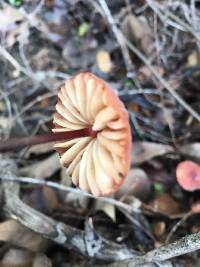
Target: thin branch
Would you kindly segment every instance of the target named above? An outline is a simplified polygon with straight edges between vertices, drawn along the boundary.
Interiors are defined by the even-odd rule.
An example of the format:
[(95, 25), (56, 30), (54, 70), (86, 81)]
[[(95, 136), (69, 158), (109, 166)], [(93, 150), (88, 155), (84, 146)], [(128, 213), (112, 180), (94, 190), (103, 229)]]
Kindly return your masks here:
[(18, 118), (32, 107), (46, 99), (55, 97), (58, 94), (55, 92), (50, 92), (46, 93), (42, 95), (37, 96), (37, 97), (27, 104), (18, 112), (12, 117), (12, 122), (14, 123)]
[(117, 260), (121, 260), (133, 257), (134, 255), (134, 251), (124, 246), (105, 239), (96, 233), (91, 228), (84, 231), (75, 228), (53, 219), (30, 207), (21, 201), (18, 196), (19, 190), (17, 183), (12, 183), (4, 182), (5, 204), (3, 209), (6, 214), (11, 218), (16, 220), (31, 230), (41, 235), (45, 238), (49, 239), (65, 248), (72, 249), (78, 252), (87, 257), (95, 257), (96, 259), (112, 261)]
[[(121, 32), (116, 25), (116, 23), (109, 9), (105, 0), (98, 0), (99, 3), (101, 7), (105, 13), (105, 16), (111, 26), (111, 28), (121, 48), (122, 53), (126, 67), (127, 71), (127, 76), (130, 76), (130, 78), (133, 74), (133, 70), (134, 70), (133, 66), (129, 53), (126, 43)], [(90, 2), (93, 4), (93, 1)]]
[(169, 92), (177, 101), (180, 104), (195, 118), (200, 122), (200, 114), (195, 111), (194, 109), (189, 106), (189, 104), (184, 101), (171, 87), (167, 81), (162, 78), (151, 64), (149, 60), (131, 43), (125, 38), (125, 35), (124, 37), (126, 40), (127, 44), (132, 51), (143, 61), (154, 75), (158, 80)]
[(29, 71), (18, 63), (18, 62), (4, 47), (0, 46), (0, 54), (11, 63), (12, 66), (20, 72), (21, 72), (33, 80), (36, 80), (37, 82), (41, 82), (45, 80), (47, 77), (54, 78), (60, 78), (65, 80), (69, 78), (69, 75), (58, 71), (41, 71), (31, 72)]
[(4, 129), (5, 134), (4, 138), (6, 139), (9, 138), (10, 133), (12, 126), (12, 107), (11, 103), (7, 94), (5, 94), (0, 88), (0, 99), (1, 101), (1, 97), (5, 102), (5, 104), (7, 108), (8, 116), (8, 125), (5, 129), (5, 131)]
[[(69, 187), (59, 184), (58, 183), (34, 178), (26, 177), (11, 177), (5, 176), (1, 177), (0, 175), (0, 179), (3, 180), (15, 182), (26, 183), (28, 183), (43, 186), (47, 186), (56, 189), (61, 190), (66, 192), (70, 192), (76, 194), (82, 195), (93, 199), (98, 199), (98, 201), (101, 201), (109, 203), (116, 206), (117, 207), (121, 208), (126, 211), (130, 213), (133, 212), (139, 212), (139, 209), (135, 207), (128, 205), (120, 201), (116, 200), (112, 198), (105, 197), (101, 197), (99, 198), (75, 188)], [(140, 201), (138, 200), (137, 199), (138, 205), (139, 206), (140, 205)]]
[(15, 59), (6, 49), (1, 46), (0, 47), (0, 54), (12, 64), (15, 68), (16, 69), (21, 72), (30, 77), (31, 76), (29, 72), (25, 69), (27, 68), (22, 67)]
[[(177, 14), (175, 15), (157, 2), (158, 1), (152, 0), (147, 0), (147, 3), (152, 9), (156, 14), (161, 15), (160, 13), (160, 11), (165, 18), (164, 20), (163, 18), (163, 22), (167, 23), (166, 22), (166, 17), (169, 17), (176, 22), (180, 24), (179, 25), (183, 28), (187, 30), (186, 31), (190, 32), (198, 41), (200, 41), (200, 37), (196, 31), (192, 29), (192, 27), (185, 22), (179, 17), (178, 18)], [(159, 16), (160, 18), (162, 17), (160, 16)]]
[(105, 0), (98, 0), (101, 7), (104, 11), (105, 15), (104, 15), (107, 20), (111, 26), (113, 30), (114, 32), (115, 30), (115, 35), (119, 34), (121, 41), (123, 38), (123, 45), (125, 41), (130, 50), (138, 56), (146, 65), (149, 69), (154, 75), (157, 79), (169, 92), (177, 101), (180, 104), (195, 118), (200, 122), (200, 114), (197, 113), (194, 109), (189, 106), (189, 104), (184, 101), (171, 87), (168, 82), (163, 79), (152, 65), (149, 59), (142, 54), (139, 49), (130, 42), (117, 27), (115, 22)]
[(126, 260), (120, 262), (116, 262), (112, 264), (101, 266), (104, 267), (135, 267), (144, 266), (145, 264), (152, 263), (163, 262), (165, 261), (173, 258), (179, 256), (199, 250), (200, 250), (200, 231), (199, 233), (188, 235), (171, 244), (165, 245), (151, 251), (142, 256), (137, 256), (132, 259)]
[(70, 131), (55, 133), (51, 132), (43, 135), (38, 135), (25, 137), (19, 138), (15, 138), (2, 141), (0, 141), (0, 152), (13, 151), (16, 149), (23, 148), (29, 146), (35, 145), (36, 144), (40, 144), (52, 142), (52, 141), (69, 140), (73, 138), (84, 137), (95, 137), (97, 133), (98, 132), (93, 131), (92, 128), (84, 128), (78, 130)]
[(16, 220), (31, 230), (56, 243), (66, 248), (75, 250), (76, 251), (87, 257), (95, 258), (101, 260), (111, 261), (128, 259), (137, 255), (135, 251), (126, 247), (126, 245), (116, 243), (106, 239), (96, 233), (93, 227), (91, 218), (88, 222), (85, 228), (85, 231), (78, 229), (55, 220), (30, 207), (19, 199), (20, 188), (19, 184), (13, 181), (17, 176), (18, 169), (14, 161), (10, 159), (0, 159), (0, 176), (2, 180), (3, 204), (2, 210), (8, 217)]
[(165, 241), (166, 245), (167, 244), (170, 242), (173, 235), (182, 224), (185, 223), (188, 218), (194, 214), (192, 213), (194, 212), (190, 211), (184, 215), (172, 228), (167, 236), (166, 240)]
[[(87, 248), (85, 251), (85, 246), (82, 246), (82, 240), (80, 235), (81, 231), (79, 230), (75, 230), (73, 227), (67, 226), (62, 223), (55, 222), (54, 220), (36, 211), (29, 207), (25, 204), (15, 195), (18, 191), (14, 189), (12, 184), (5, 183), (6, 197), (6, 203), (5, 210), (10, 214), (11, 218), (16, 219), (29, 228), (36, 232), (41, 234), (46, 237), (58, 243), (68, 247), (71, 244), (73, 248), (84, 254), (88, 253)], [(156, 249), (149, 252), (143, 256), (135, 256), (131, 259), (126, 260), (118, 261), (112, 264), (101, 266), (104, 267), (106, 266), (111, 267), (133, 267), (144, 266), (144, 264), (151, 263), (166, 261), (166, 260), (195, 251), (200, 249), (200, 233), (189, 235), (173, 243), (166, 245), (160, 247)], [(6, 178), (5, 175), (3, 180), (15, 181), (20, 180), (24, 181), (28, 178), (23, 179), (8, 175)], [(111, 255), (96, 255), (95, 256), (100, 259), (103, 259), (103, 256), (108, 259)], [(118, 256), (123, 258), (121, 249), (119, 252)], [(124, 256), (130, 258), (130, 254), (128, 255)], [(71, 238), (68, 238), (70, 234)], [(49, 183), (52, 185), (52, 182)], [(57, 232), (57, 235), (54, 234)]]

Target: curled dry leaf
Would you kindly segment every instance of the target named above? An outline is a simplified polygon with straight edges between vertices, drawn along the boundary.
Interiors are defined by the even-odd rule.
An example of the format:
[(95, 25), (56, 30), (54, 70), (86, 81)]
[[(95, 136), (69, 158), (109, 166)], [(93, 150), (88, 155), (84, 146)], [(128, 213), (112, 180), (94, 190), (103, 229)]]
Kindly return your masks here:
[(184, 161), (180, 163), (179, 163), (176, 169), (176, 174), (177, 180), (180, 186), (187, 191), (191, 191), (200, 190), (200, 165), (194, 162), (190, 161)]
[(11, 248), (5, 253), (0, 262), (0, 266), (3, 267), (50, 267), (52, 266), (51, 262), (45, 254), (41, 253), (36, 253), (36, 254), (27, 250), (18, 248)]
[(59, 204), (57, 196), (55, 192), (56, 191), (51, 188), (46, 186), (44, 186), (42, 190), (43, 192), (44, 199), (49, 212), (53, 212), (52, 211), (57, 209), (58, 207), (59, 209)]
[(153, 231), (156, 237), (159, 238), (163, 235), (166, 229), (166, 223), (163, 221), (157, 221), (159, 222), (155, 222), (153, 225)]
[(9, 220), (2, 223), (0, 223), (0, 241), (9, 242), (13, 245), (28, 249), (32, 251), (43, 251), (47, 246), (47, 241), (42, 238), (42, 237), (28, 229), (19, 223), (13, 220)]
[(126, 196), (134, 196), (140, 199), (141, 200), (147, 200), (150, 195), (151, 191), (151, 183), (146, 173), (142, 169), (136, 168), (132, 168), (134, 169), (131, 169), (123, 184), (119, 190), (116, 195), (119, 198), (126, 198)]
[(180, 206), (178, 202), (173, 199), (170, 195), (166, 193), (163, 193), (156, 196), (155, 196), (154, 200), (151, 201), (150, 204), (155, 211), (161, 213), (168, 215), (180, 213)]
[[(148, 80), (153, 78), (153, 75), (151, 71), (147, 66), (148, 65), (146, 65), (142, 67), (138, 70), (137, 77), (138, 79), (142, 81), (144, 80)], [(160, 66), (154, 65), (156, 66), (153, 66), (156, 72), (157, 72), (162, 78), (165, 72), (164, 69)]]
[(131, 42), (135, 43), (141, 47), (145, 54), (149, 55), (152, 51), (153, 45), (153, 37), (151, 29), (149, 27), (148, 23), (142, 17), (141, 19), (133, 14), (129, 14), (131, 15), (126, 16), (122, 23), (122, 30), (125, 35)]
[(28, 149), (26, 153), (25, 152), (25, 157), (28, 158), (30, 158), (28, 157), (32, 154), (35, 155), (39, 155), (53, 151), (53, 143), (51, 142), (49, 143), (47, 143), (34, 145), (29, 148)]
[(33, 253), (23, 249), (17, 249), (11, 248), (13, 249), (9, 249), (4, 255), (1, 261), (0, 262), (0, 266), (3, 267), (30, 267), (32, 266), (33, 258)]
[[(174, 150), (172, 146), (157, 143), (149, 142), (135, 142), (134, 144), (134, 148), (132, 151), (132, 158), (135, 160), (132, 163), (137, 165), (152, 159), (153, 158), (164, 155), (170, 153), (174, 153)], [(183, 146), (179, 148), (180, 152), (185, 155), (196, 158), (197, 160), (200, 159), (200, 143), (192, 143)]]
[(43, 179), (47, 178), (51, 176), (57, 171), (60, 169), (59, 157), (58, 157), (57, 153), (55, 153), (53, 154), (47, 158), (31, 165), (20, 169), (20, 174), (24, 176), (28, 176), (33, 177), (39, 179)]
[(60, 160), (61, 164), (67, 167), (67, 174), (71, 176), (74, 184), (78, 186), (83, 190), (91, 193), (97, 196), (110, 194), (118, 190), (128, 172), (130, 164), (131, 140), (131, 135), (127, 112), (123, 104), (115, 94), (113, 90), (101, 79), (90, 73), (81, 73), (68, 80), (58, 93), (58, 102), (56, 106), (56, 112), (54, 116), (54, 123), (55, 125), (54, 132), (61, 132), (81, 129), (91, 127), (96, 134), (94, 137), (85, 137), (77, 138), (64, 142), (55, 144), (55, 148), (60, 154)]

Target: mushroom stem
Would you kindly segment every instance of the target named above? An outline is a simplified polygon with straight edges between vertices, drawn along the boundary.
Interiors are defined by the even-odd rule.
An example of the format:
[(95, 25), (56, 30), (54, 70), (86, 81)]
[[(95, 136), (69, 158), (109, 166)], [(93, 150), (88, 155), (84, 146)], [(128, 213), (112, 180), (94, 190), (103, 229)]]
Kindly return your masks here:
[(64, 132), (54, 133), (49, 133), (44, 135), (40, 135), (28, 137), (19, 138), (15, 138), (3, 141), (0, 141), (0, 152), (5, 152), (12, 151), (16, 149), (23, 148), (27, 146), (31, 146), (33, 145), (51, 142), (53, 141), (68, 140), (73, 138), (84, 137), (88, 136), (95, 137), (97, 133), (96, 131), (92, 130), (92, 128), (85, 128), (83, 129), (77, 130)]

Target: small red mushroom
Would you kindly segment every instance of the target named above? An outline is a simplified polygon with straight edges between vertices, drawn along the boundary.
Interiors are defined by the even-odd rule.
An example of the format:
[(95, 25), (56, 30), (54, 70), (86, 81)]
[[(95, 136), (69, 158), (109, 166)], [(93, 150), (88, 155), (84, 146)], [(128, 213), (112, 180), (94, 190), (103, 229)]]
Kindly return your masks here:
[(87, 128), (91, 128), (95, 135), (91, 136), (75, 138), (64, 142), (58, 142), (54, 147), (60, 153), (60, 157), (61, 164), (67, 168), (67, 174), (72, 177), (72, 182), (84, 191), (94, 194), (96, 196), (107, 195), (116, 192), (122, 183), (129, 171), (131, 155), (131, 133), (128, 118), (128, 114), (123, 104), (111, 88), (101, 79), (89, 72), (79, 74), (66, 81), (65, 85), (61, 88), (58, 94), (58, 102), (56, 106), (56, 112), (54, 115), (54, 120), (55, 128), (52, 130), (56, 133), (61, 132), (65, 132)]
[(191, 191), (200, 190), (200, 165), (194, 162), (190, 161), (184, 161), (180, 163), (179, 163), (176, 169), (176, 177), (179, 184), (183, 189), (187, 191)]

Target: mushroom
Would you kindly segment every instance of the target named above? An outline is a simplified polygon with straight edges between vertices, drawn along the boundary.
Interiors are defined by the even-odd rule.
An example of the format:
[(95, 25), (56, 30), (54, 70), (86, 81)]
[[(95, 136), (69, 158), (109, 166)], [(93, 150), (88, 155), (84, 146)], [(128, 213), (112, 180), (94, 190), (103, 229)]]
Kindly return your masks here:
[(67, 168), (66, 173), (72, 177), (72, 181), (75, 185), (80, 187), (83, 191), (91, 193), (96, 196), (108, 195), (117, 191), (128, 173), (130, 167), (131, 151), (131, 134), (127, 112), (123, 104), (111, 88), (103, 80), (88, 72), (77, 75), (66, 81), (65, 85), (61, 87), (58, 93), (58, 101), (56, 105), (56, 111), (54, 115), (54, 127), (53, 132), (43, 135), (20, 138), (16, 138), (0, 142), (0, 152), (4, 152), (25, 147), (30, 145), (51, 142), (51, 141), (58, 142), (53, 145), (60, 155), (60, 161), (63, 166)]
[(190, 161), (184, 161), (180, 163), (179, 163), (176, 169), (176, 177), (179, 184), (184, 190), (188, 191), (192, 191), (199, 190), (200, 188), (200, 165), (194, 162)]
[(96, 196), (107, 195), (116, 192), (122, 183), (128, 173), (130, 165), (131, 143), (131, 133), (128, 118), (128, 114), (123, 104), (111, 88), (103, 80), (88, 72), (77, 75), (66, 81), (65, 85), (61, 88), (58, 94), (58, 101), (56, 107), (56, 111), (54, 115), (54, 126), (53, 133), (58, 133), (87, 128), (92, 130), (90, 136), (80, 137), (56, 143), (53, 147), (60, 153), (60, 163), (67, 168), (66, 173), (72, 177), (72, 181), (75, 185), (80, 187), (83, 191), (91, 193)]

